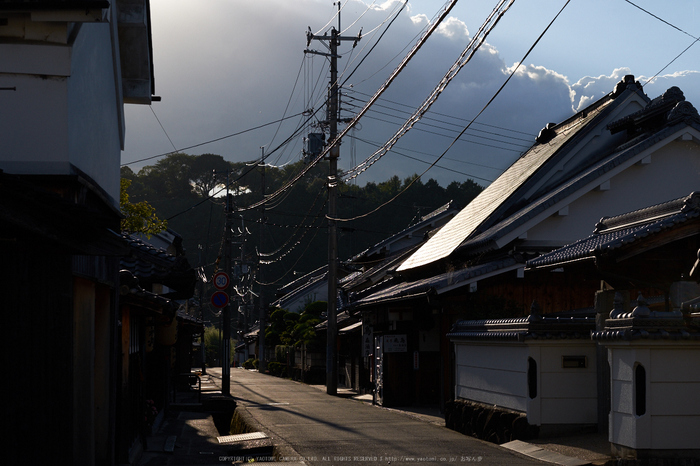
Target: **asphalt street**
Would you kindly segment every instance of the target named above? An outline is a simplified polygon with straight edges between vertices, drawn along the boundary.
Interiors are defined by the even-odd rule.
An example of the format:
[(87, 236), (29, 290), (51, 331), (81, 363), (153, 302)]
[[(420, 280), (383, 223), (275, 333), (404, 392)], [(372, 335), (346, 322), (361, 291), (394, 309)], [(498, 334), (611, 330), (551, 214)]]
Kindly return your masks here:
[[(239, 409), (245, 409), (275, 444), (283, 444), (289, 453), (281, 460), (288, 461), (301, 461), (310, 465), (349, 464), (418, 464), (541, 465), (546, 463), (519, 454), (493, 444), (466, 436), (441, 426), (422, 421), (400, 411), (386, 409), (359, 401), (330, 395), (308, 385), (243, 369), (231, 369), (231, 395), (236, 399)], [(220, 367), (207, 370), (214, 377), (221, 377)]]

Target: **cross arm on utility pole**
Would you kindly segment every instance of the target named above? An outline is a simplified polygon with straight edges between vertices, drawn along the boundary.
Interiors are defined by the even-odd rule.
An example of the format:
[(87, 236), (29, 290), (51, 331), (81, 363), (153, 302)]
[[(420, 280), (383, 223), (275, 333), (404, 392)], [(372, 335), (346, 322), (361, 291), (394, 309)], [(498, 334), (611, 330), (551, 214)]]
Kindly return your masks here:
[(328, 278), (326, 372), (326, 382), (327, 394), (336, 395), (338, 374), (337, 359), (337, 280), (338, 258), (336, 212), (337, 186), (338, 188), (337, 170), (340, 142), (338, 138), (339, 89), (337, 61), (340, 57), (337, 52), (338, 46), (344, 41), (353, 41), (354, 48), (361, 38), (361, 29), (357, 36), (352, 37), (340, 35), (340, 2), (337, 2), (338, 10), (338, 28), (331, 28), (330, 34), (318, 35), (312, 34), (310, 27), (306, 34), (308, 47), (312, 40), (328, 41), (329, 53), (306, 50), (305, 53), (311, 53), (330, 57), (330, 83), (328, 93), (327, 108), (329, 127), (329, 136), (328, 143), (330, 147), (328, 152), (329, 168), (328, 185)]

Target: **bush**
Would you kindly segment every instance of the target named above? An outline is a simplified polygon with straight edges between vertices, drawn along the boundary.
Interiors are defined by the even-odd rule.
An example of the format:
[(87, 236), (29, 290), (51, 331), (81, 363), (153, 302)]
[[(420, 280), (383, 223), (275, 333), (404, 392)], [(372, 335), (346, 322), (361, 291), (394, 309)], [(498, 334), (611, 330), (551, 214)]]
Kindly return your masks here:
[(285, 375), (286, 370), (286, 366), (281, 363), (276, 361), (273, 361), (268, 363), (267, 367), (270, 374), (271, 375), (281, 377)]
[(293, 358), (294, 347), (285, 345), (276, 345), (275, 348), (275, 360), (283, 364), (287, 363), (288, 354), (291, 352)]
[(259, 360), (251, 357), (243, 363), (243, 367), (246, 369), (258, 369), (259, 364)]

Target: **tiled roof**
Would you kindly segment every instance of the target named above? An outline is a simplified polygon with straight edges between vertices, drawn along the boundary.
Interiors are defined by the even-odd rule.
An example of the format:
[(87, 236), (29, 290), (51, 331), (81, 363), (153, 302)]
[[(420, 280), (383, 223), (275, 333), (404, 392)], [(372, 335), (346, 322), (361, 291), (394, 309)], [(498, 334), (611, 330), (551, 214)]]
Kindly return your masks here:
[(671, 311), (651, 311), (647, 306), (646, 300), (640, 295), (637, 300), (637, 306), (630, 312), (624, 312), (622, 303), (623, 299), (620, 295), (616, 295), (614, 309), (610, 314), (610, 318), (606, 319), (604, 328), (591, 334), (592, 339), (601, 342), (645, 340), (675, 340), (679, 341), (688, 340), (700, 341), (700, 315), (691, 314), (686, 318), (681, 310)]
[[(678, 123), (653, 134), (635, 140), (635, 144), (626, 144), (623, 150), (615, 152), (582, 172), (575, 177), (557, 187), (538, 199), (529, 203), (524, 207), (488, 229), (464, 242), (458, 249), (462, 250), (481, 250), (496, 247), (492, 242), (496, 241), (563, 200), (568, 198), (581, 189), (595, 180), (605, 176), (623, 163), (638, 155), (643, 151), (688, 125), (687, 123)], [(689, 124), (700, 131), (700, 124), (694, 122)]]
[(676, 227), (694, 218), (700, 217), (700, 193), (693, 192), (688, 196), (611, 218), (604, 218), (599, 222), (593, 235), (551, 252), (540, 256), (527, 262), (528, 269), (547, 266), (555, 266), (574, 261), (592, 258), (633, 243), (642, 239)]
[(595, 310), (591, 308), (574, 312), (540, 315), (534, 312), (529, 317), (509, 319), (481, 320), (466, 320), (455, 323), (447, 336), (452, 341), (458, 340), (521, 341), (529, 340), (582, 339), (590, 339), (591, 332), (595, 330)]
[(293, 282), (278, 290), (278, 294), (284, 290), (286, 290), (286, 292), (270, 305), (285, 308), (289, 303), (306, 295), (311, 290), (326, 283), (327, 283), (328, 266), (326, 265), (312, 272), (301, 277)]
[(518, 261), (512, 257), (504, 258), (476, 266), (448, 272), (430, 278), (406, 282), (401, 281), (397, 278), (392, 278), (364, 291), (360, 296), (351, 296), (350, 308), (355, 309), (364, 306), (416, 298), (426, 296), (433, 292), (439, 294), (449, 288), (466, 285), (489, 274), (519, 265)]
[(399, 267), (399, 271), (417, 268), (447, 257), (465, 241), (485, 227), (490, 227), (489, 222), (496, 222), (516, 200), (515, 193), (526, 184), (535, 180), (538, 172), (546, 164), (561, 154), (564, 147), (571, 147), (571, 142), (580, 138), (624, 99), (616, 99), (611, 93), (563, 123), (554, 126), (548, 125), (544, 131), (548, 136), (535, 144), (434, 236), (418, 251)]
[[(511, 201), (492, 199), (494, 203), (503, 202), (504, 207), (499, 210), (479, 202), (471, 204), (436, 235), (452, 235), (451, 254), (457, 250), (462, 254), (479, 254), (498, 247), (497, 241), (509, 234), (552, 207), (576, 194), (584, 195), (583, 188), (599, 179), (612, 175), (618, 167), (649, 149), (655, 144), (672, 136), (683, 128), (692, 127), (700, 132), (700, 117), (696, 109), (689, 103), (684, 101), (684, 97), (679, 88), (671, 88), (661, 96), (649, 102), (644, 109), (608, 124), (608, 128), (613, 132), (628, 130), (628, 140), (604, 157), (585, 168), (581, 167), (578, 173), (572, 172), (573, 176), (556, 186), (542, 189), (542, 195), (533, 199), (521, 199), (525, 206), (514, 212), (506, 212), (505, 206), (511, 205), (512, 211), (518, 198), (513, 185), (510, 191), (498, 188), (493, 189), (512, 195)], [(438, 245), (431, 249), (429, 241), (424, 248), (400, 267), (399, 271), (420, 265), (412, 265), (420, 253), (442, 258)], [(492, 218), (478, 226), (471, 225), (483, 218), (490, 211), (494, 212)], [(517, 162), (501, 176), (506, 177), (511, 170), (516, 174), (520, 172)], [(460, 234), (463, 240), (460, 245), (454, 246)], [(536, 144), (523, 158), (540, 146)], [(558, 160), (560, 156), (551, 154), (553, 160)], [(588, 126), (593, 126), (593, 121), (587, 121)], [(513, 184), (524, 183), (516, 179)], [(536, 173), (531, 178), (538, 178)], [(551, 143), (557, 140), (555, 136)], [(457, 220), (463, 218), (463, 222)]]
[(120, 258), (120, 268), (129, 271), (138, 278), (142, 285), (160, 283), (174, 290), (174, 294), (167, 295), (176, 298), (188, 298), (192, 296), (196, 279), (196, 273), (184, 256), (173, 256), (163, 249), (154, 247), (133, 235), (122, 235), (129, 245), (129, 253)]
[(418, 246), (417, 245), (412, 248), (392, 255), (380, 261), (375, 265), (362, 272), (352, 274), (351, 278), (340, 283), (341, 288), (349, 292), (351, 292), (358, 287), (369, 284), (375, 284), (385, 279), (383, 278), (399, 265), (409, 255), (416, 250)]
[[(424, 216), (416, 223), (407, 227), (401, 231), (385, 239), (354, 256), (351, 260), (355, 262), (360, 262), (367, 257), (380, 252), (384, 248), (422, 229), (430, 228), (434, 223), (457, 213), (457, 209), (453, 205), (452, 200), (446, 204)], [(421, 243), (424, 238), (420, 237), (416, 241)]]

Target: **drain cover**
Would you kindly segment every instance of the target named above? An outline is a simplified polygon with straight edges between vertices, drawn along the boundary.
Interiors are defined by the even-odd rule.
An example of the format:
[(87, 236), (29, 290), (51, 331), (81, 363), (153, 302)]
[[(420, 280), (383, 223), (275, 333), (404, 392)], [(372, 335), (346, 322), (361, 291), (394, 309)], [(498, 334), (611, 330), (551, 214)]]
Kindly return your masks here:
[(256, 440), (267, 438), (267, 435), (261, 432), (255, 432), (253, 433), (241, 434), (235, 435), (223, 436), (217, 437), (219, 444), (223, 444), (234, 443), (243, 441)]

